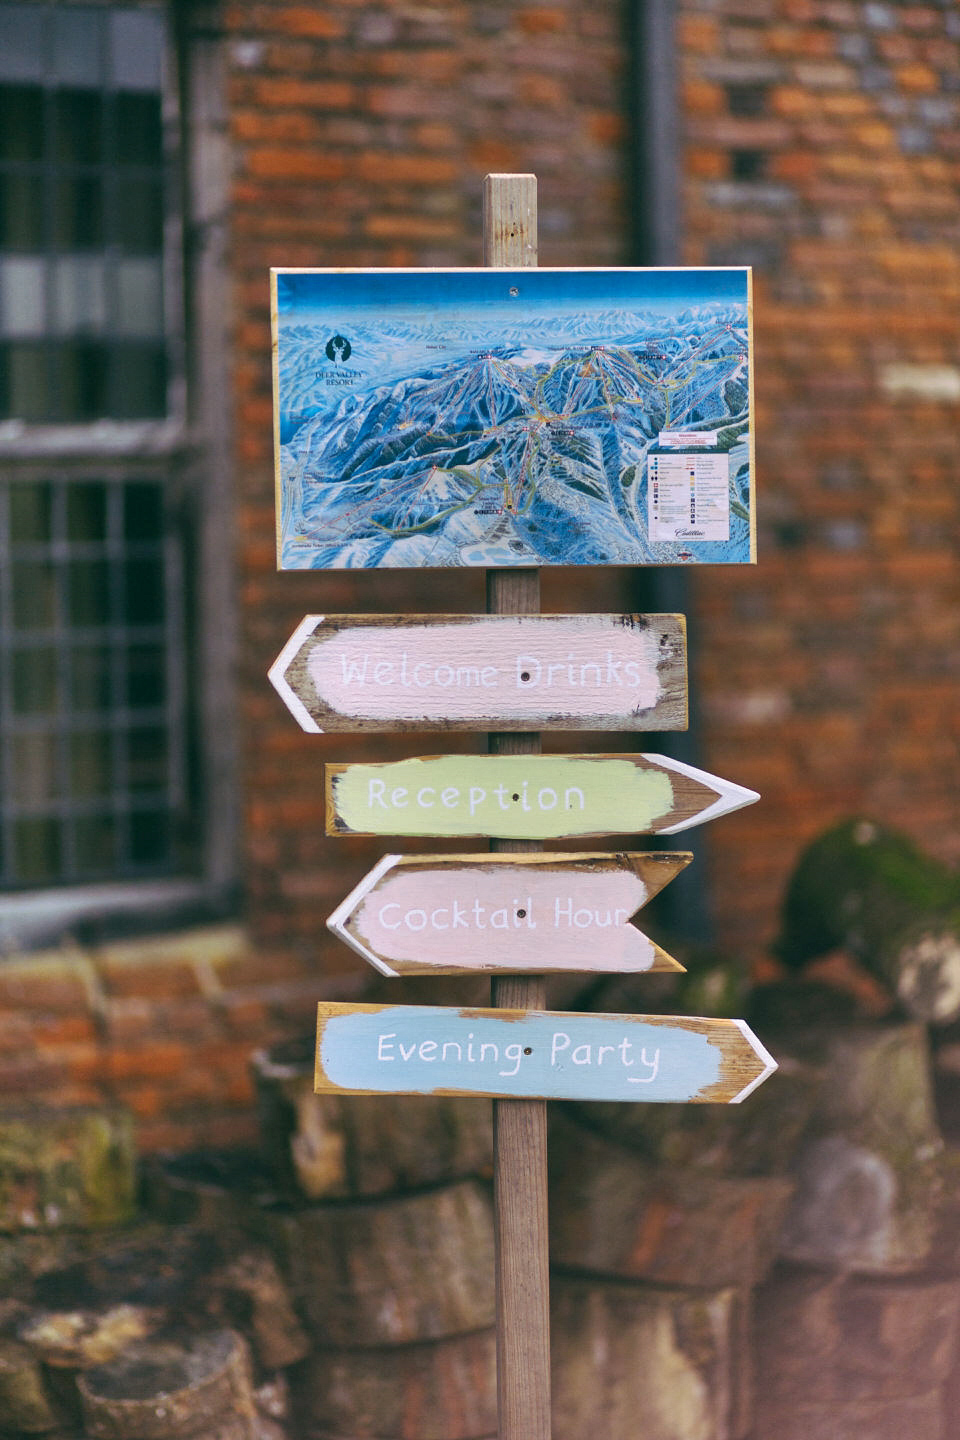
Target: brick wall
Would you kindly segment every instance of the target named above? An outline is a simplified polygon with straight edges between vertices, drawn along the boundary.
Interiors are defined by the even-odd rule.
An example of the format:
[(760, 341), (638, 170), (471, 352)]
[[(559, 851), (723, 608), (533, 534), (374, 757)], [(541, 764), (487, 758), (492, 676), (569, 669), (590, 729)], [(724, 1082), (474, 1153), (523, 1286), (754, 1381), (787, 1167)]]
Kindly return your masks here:
[(68, 945), (56, 951), (9, 959), (0, 968), (0, 1093), (5, 1104), (18, 1105), (28, 1100), (58, 1106), (120, 1102), (130, 1107), (137, 1121), (137, 1143), (142, 1151), (250, 1144), (257, 1138), (248, 1059), (253, 1051), (289, 1034), (308, 1032), (323, 988), (313, 970), (286, 953), (255, 952), (240, 926), (222, 925), (167, 936), (84, 948)]
[(692, 691), (703, 715), (706, 765), (762, 791), (763, 801), (709, 836), (719, 929), (726, 942), (755, 956), (774, 931), (777, 900), (799, 845), (837, 816), (863, 811), (905, 829), (945, 859), (960, 861), (957, 797), (960, 778), (960, 491), (956, 440), (960, 415), (960, 16), (953, 4), (838, 3), (834, 0), (684, 0), (681, 23), (687, 264), (755, 264), (760, 561), (757, 571), (698, 573), (691, 619), (703, 642)]

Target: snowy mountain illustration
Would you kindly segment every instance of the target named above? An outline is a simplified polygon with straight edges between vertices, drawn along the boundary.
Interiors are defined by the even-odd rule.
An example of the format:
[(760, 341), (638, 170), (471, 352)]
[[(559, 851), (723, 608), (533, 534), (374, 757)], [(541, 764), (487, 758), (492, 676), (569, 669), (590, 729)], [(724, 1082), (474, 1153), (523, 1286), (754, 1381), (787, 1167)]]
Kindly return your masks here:
[(329, 326), (298, 319), (280, 331), (279, 364), (283, 564), (308, 568), (443, 565), (638, 564), (690, 558), (677, 543), (650, 539), (646, 459), (667, 431), (675, 451), (685, 432), (710, 431), (710, 449), (730, 452), (729, 528), (722, 541), (702, 542), (696, 558), (722, 560), (749, 547), (748, 362), (745, 305), (710, 303), (669, 316), (627, 309), (528, 319), (521, 325), (450, 322), (409, 324), (398, 316), (338, 323), (337, 338), (349, 337), (350, 361), (328, 359)]

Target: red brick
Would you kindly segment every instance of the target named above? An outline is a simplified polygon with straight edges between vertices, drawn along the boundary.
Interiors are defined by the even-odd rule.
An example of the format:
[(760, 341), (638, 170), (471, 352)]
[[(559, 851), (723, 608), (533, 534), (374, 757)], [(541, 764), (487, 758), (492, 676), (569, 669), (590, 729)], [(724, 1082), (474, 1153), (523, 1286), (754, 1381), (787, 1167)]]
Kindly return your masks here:
[[(266, 146), (247, 150), (245, 159), (246, 169), (250, 174), (270, 180), (334, 181), (343, 177), (347, 170), (347, 162), (343, 156), (312, 149), (290, 149)], [(290, 263), (279, 259), (278, 264)]]
[(277, 77), (261, 77), (255, 82), (254, 97), (257, 103), (268, 109), (275, 107), (291, 107), (324, 111), (350, 109), (357, 101), (357, 91), (353, 85), (340, 81), (304, 80), (287, 76)]

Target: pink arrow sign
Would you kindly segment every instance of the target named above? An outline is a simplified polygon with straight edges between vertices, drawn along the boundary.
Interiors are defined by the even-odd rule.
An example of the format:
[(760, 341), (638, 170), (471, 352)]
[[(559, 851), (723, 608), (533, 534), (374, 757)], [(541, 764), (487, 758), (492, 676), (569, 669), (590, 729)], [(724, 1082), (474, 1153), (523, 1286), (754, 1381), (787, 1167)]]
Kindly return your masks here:
[(385, 855), (327, 921), (329, 928), (384, 974), (559, 971), (636, 972), (684, 968), (631, 923), (631, 918), (693, 859), (685, 852), (647, 852), (631, 854), (440, 855), (408, 857)]
[(305, 617), (270, 670), (269, 679), (301, 726), (309, 732), (379, 730), (540, 730), (544, 729), (667, 730), (687, 728), (686, 623), (681, 615), (531, 615), (530, 616), (419, 615), (313, 615)]

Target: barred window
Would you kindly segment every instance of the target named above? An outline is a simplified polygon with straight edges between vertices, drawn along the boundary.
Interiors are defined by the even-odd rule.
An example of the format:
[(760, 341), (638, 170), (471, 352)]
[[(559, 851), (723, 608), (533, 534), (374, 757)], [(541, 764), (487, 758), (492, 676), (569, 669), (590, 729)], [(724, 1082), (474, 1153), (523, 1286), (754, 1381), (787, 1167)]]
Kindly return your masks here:
[(9, 892), (198, 875), (204, 869), (197, 703), (187, 625), (200, 470), (185, 383), (182, 121), (169, 14), (159, 5), (0, 2), (0, 888)]

